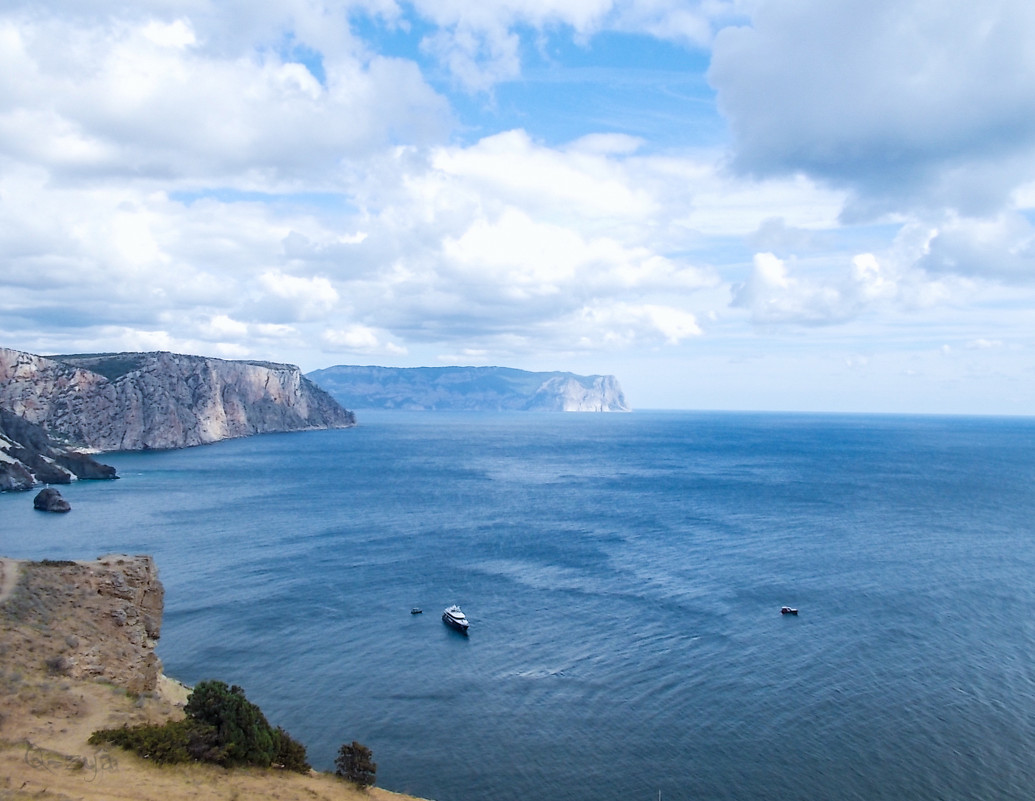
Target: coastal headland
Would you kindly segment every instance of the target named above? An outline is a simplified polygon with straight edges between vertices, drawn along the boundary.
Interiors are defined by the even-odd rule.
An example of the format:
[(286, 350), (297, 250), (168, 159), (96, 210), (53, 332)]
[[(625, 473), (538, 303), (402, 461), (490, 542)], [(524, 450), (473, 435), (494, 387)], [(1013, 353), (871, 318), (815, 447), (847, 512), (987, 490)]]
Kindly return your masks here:
[(307, 377), (348, 408), (370, 409), (476, 411), (590, 412), (629, 412), (630, 408), (617, 379), (611, 375), (579, 375), (568, 372), (535, 372), (496, 366), (466, 367), (461, 366), (401, 368), (374, 366), (339, 365), (306, 373)]
[(186, 801), (192, 799), (276, 798), (285, 801), (357, 801), (406, 801), (408, 797), (377, 788), (361, 790), (332, 775), (314, 772), (306, 775), (275, 769), (231, 769), (202, 764), (158, 766), (121, 749), (89, 745), (88, 739), (95, 730), (182, 718), (189, 688), (163, 675), (154, 648), (160, 633), (164, 594), (153, 560), (148, 556), (109, 555), (90, 561), (23, 561), (0, 557), (0, 754), (0, 801), (21, 801), (29, 799), (83, 799), (87, 801)]
[(116, 479), (116, 468), (95, 461), (90, 454), (105, 451), (167, 449), (182, 448), (256, 434), (354, 427), (356, 416), (302, 375), (298, 366), (268, 362), (227, 360), (162, 352), (69, 355), (45, 357), (0, 347), (0, 491), (25, 490), (44, 484), (66, 484), (79, 479)]

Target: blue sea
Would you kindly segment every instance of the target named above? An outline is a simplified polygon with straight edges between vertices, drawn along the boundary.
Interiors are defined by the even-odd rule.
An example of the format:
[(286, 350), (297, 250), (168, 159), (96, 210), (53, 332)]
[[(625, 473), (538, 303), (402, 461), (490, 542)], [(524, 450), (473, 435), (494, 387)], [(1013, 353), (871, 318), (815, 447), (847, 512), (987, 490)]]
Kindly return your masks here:
[[(0, 495), (0, 554), (24, 558), (91, 558), (110, 552), (154, 554), (166, 589), (166, 611), (159, 651), (167, 673), (189, 683), (213, 677), (241, 685), (272, 721), (306, 744), (314, 766), (331, 770), (339, 745), (356, 739), (373, 749), (379, 786), (442, 801), (591, 801), (760, 799), (790, 801), (1021, 799), (1035, 798), (1035, 419), (648, 412), (602, 415), (361, 412), (356, 429), (264, 436), (179, 451), (108, 454), (122, 477), (118, 482), (82, 482), (61, 490), (74, 509), (64, 517), (33, 512), (30, 493)], [(472, 621), (468, 637), (443, 626), (440, 611), (455, 601)], [(780, 615), (783, 604), (799, 608), (799, 616)]]

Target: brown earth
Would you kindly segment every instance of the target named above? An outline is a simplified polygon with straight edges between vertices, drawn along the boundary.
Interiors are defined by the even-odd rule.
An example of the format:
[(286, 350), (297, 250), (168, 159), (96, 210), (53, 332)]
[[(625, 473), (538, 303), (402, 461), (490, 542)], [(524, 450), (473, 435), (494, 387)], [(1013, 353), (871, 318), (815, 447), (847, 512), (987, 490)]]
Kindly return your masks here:
[(99, 729), (181, 718), (189, 689), (161, 674), (153, 649), (161, 618), (161, 587), (149, 557), (110, 556), (93, 562), (32, 563), (0, 558), (0, 801), (39, 799), (98, 801), (232, 801), (236, 799), (276, 799), (280, 801), (401, 801), (410, 798), (376, 788), (361, 790), (334, 776), (314, 772), (307, 775), (272, 769), (228, 769), (200, 764), (157, 766), (121, 749), (88, 745), (90, 734)]

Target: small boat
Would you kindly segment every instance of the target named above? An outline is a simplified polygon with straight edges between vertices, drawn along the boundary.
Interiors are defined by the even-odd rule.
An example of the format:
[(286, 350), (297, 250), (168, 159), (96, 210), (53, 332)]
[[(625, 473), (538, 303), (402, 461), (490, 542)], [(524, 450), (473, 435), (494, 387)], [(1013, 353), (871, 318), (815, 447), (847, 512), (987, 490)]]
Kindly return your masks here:
[(442, 616), (443, 621), (449, 626), (461, 632), (466, 633), (469, 627), (469, 622), (459, 606), (454, 604), (445, 609)]
[(798, 615), (798, 609), (787, 606), (783, 606), (781, 609), (781, 614), (786, 615), (790, 614), (791, 615)]
[(417, 615), (422, 614), (423, 610), (420, 608), (415, 607), (410, 610), (411, 615)]

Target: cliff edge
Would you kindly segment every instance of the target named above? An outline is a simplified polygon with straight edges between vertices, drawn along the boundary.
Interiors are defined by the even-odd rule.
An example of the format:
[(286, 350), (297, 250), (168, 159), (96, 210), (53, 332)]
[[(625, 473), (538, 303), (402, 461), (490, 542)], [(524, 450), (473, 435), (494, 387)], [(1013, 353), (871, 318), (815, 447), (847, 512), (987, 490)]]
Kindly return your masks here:
[(179, 448), (263, 433), (349, 427), (355, 424), (354, 414), (343, 408), (325, 392), (303, 376), (297, 366), (257, 361), (234, 361), (164, 352), (68, 355), (44, 357), (0, 347), (0, 407), (41, 428), (60, 444), (100, 451)]
[[(133, 693), (155, 692), (162, 668), (154, 650), (160, 634), (164, 594), (153, 560), (148, 556), (113, 555), (90, 562), (55, 561), (23, 562), (5, 559), (0, 564), (0, 643), (5, 668), (31, 672), (42, 666), (54, 677), (103, 680)], [(31, 647), (19, 647), (19, 643), (31, 643)]]
[(87, 741), (94, 730), (182, 719), (187, 689), (162, 675), (153, 647), (160, 632), (164, 594), (153, 560), (147, 556), (112, 555), (93, 561), (55, 561), (29, 562), (0, 558), (0, 744), (0, 800), (9, 801), (45, 798), (54, 801), (219, 801), (236, 798), (276, 798), (282, 801), (405, 801), (409, 798), (377, 788), (362, 791), (329, 774), (304, 775), (284, 770), (232, 769), (198, 763), (160, 766), (121, 749), (92, 746)]

